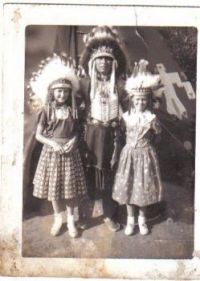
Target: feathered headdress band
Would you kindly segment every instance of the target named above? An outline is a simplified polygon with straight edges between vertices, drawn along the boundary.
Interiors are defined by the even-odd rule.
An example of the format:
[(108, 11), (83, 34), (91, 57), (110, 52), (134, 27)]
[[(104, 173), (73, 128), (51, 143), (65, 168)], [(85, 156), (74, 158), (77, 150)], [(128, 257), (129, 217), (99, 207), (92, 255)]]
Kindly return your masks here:
[(93, 52), (91, 56), (91, 60), (94, 60), (99, 57), (109, 57), (113, 59), (115, 59), (114, 55), (113, 54), (113, 49), (107, 46), (102, 46), (98, 48), (93, 50)]
[(59, 79), (53, 82), (49, 85), (49, 89), (64, 88), (72, 89), (72, 85), (71, 81), (70, 81), (67, 79), (61, 79), (63, 78)]
[(159, 86), (160, 80), (160, 76), (158, 75), (154, 75), (147, 71), (148, 61), (147, 61), (143, 59), (138, 62), (140, 63), (135, 63), (134, 69), (131, 77), (127, 79), (126, 83), (125, 88), (128, 93), (130, 97), (134, 95), (147, 95), (149, 94)]
[(72, 58), (64, 54), (58, 55), (54, 53), (53, 56), (49, 57), (44, 60), (42, 60), (39, 66), (39, 70), (35, 73), (33, 73), (31, 78), (28, 84), (27, 88), (29, 96), (29, 102), (33, 110), (36, 111), (40, 110), (45, 104), (47, 100), (47, 96), (49, 92), (49, 90), (57, 88), (69, 88), (73, 91), (71, 92), (72, 96), (72, 103), (73, 115), (76, 116), (76, 111), (75, 96), (79, 88), (79, 80), (76, 72), (75, 63)]
[(104, 56), (110, 57), (114, 60), (116, 60), (117, 64), (116, 74), (117, 76), (122, 74), (126, 72), (126, 62), (127, 60), (125, 52), (123, 43), (119, 36), (118, 31), (116, 28), (107, 26), (97, 26), (92, 29), (89, 33), (84, 36), (83, 40), (85, 44), (85, 48), (81, 56), (81, 58), (80, 62), (84, 69), (85, 69), (86, 73), (89, 73), (89, 63), (90, 61), (94, 61), (97, 57)]

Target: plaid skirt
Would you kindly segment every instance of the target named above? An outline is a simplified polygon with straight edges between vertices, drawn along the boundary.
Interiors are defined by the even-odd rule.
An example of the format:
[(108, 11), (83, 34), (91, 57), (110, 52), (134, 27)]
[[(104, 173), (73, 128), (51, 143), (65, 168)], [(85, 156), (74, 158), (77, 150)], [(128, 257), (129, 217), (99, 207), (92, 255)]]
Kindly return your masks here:
[(63, 199), (74, 199), (76, 200), (86, 196), (87, 194), (86, 184), (84, 172), (79, 151), (77, 147), (70, 153), (60, 155), (58, 152), (54, 152), (52, 148), (44, 144), (41, 154), (35, 174), (33, 182), (34, 186), (33, 195), (36, 197), (43, 199), (48, 199), (49, 201)]

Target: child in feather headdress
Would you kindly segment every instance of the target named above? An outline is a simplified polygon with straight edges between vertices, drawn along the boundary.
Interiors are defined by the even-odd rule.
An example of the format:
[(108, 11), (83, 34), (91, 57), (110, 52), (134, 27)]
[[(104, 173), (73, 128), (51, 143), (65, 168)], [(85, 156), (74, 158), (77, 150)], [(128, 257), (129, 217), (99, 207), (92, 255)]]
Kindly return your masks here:
[(152, 134), (157, 134), (161, 132), (160, 127), (155, 114), (150, 111), (152, 94), (153, 88), (159, 84), (159, 76), (147, 72), (146, 69), (148, 62), (142, 59), (135, 67), (133, 74), (126, 82), (126, 89), (129, 95), (131, 103), (130, 110), (123, 114), (123, 119), (126, 129), (126, 144), (121, 153), (117, 172), (116, 174), (112, 198), (122, 204), (126, 204), (127, 210), (127, 223), (124, 234), (129, 235), (133, 234), (135, 226), (135, 206), (139, 207), (138, 225), (141, 234), (144, 235), (148, 234), (149, 230), (146, 221), (146, 214), (147, 206), (160, 201), (162, 197), (162, 186), (158, 162), (156, 153), (152, 144)]
[(78, 231), (74, 219), (74, 208), (86, 194), (86, 187), (85, 178), (80, 155), (77, 145), (77, 116), (75, 95), (79, 88), (79, 82), (72, 60), (65, 56), (59, 56), (55, 54), (43, 61), (39, 71), (31, 79), (28, 87), (31, 91), (30, 100), (32, 106), (42, 109), (39, 119), (36, 132), (36, 139), (43, 144), (43, 147), (33, 181), (34, 185), (33, 195), (42, 199), (47, 199), (52, 202), (54, 213), (54, 222), (50, 232), (54, 236), (59, 234), (63, 221), (62, 214), (59, 207), (59, 202), (62, 198), (66, 200), (68, 232), (71, 237), (78, 237)]

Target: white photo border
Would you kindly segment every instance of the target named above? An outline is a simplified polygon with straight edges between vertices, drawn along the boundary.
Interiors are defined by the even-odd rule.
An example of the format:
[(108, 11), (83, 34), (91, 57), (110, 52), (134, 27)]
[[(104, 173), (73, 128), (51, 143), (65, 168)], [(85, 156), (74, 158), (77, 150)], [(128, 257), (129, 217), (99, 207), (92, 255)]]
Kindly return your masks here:
[(64, 4), (62, 0), (59, 5), (43, 3), (19, 3), (4, 3), (3, 10), (3, 74), (1, 102), (1, 130), (2, 134), (1, 153), (1, 180), (0, 203), (0, 217), (1, 221), (0, 234), (0, 275), (19, 276), (45, 276), (68, 277), (101, 278), (162, 279), (200, 279), (200, 188), (200, 176), (198, 172), (200, 168), (200, 132), (199, 128), (200, 122), (200, 111), (196, 111), (196, 137), (195, 194), (194, 251), (193, 258), (188, 260), (156, 259), (95, 259), (51, 258), (25, 258), (21, 257), (22, 235), (22, 210), (23, 164), (24, 96), (25, 44), (25, 28), (29, 25), (102, 25), (100, 24), (123, 26), (181, 26), (194, 27), (198, 29), (197, 68), (197, 110), (200, 105), (200, 97), (198, 93), (200, 89), (200, 7), (178, 7), (144, 6), (124, 5), (108, 6), (104, 5), (100, 6), (81, 4)]

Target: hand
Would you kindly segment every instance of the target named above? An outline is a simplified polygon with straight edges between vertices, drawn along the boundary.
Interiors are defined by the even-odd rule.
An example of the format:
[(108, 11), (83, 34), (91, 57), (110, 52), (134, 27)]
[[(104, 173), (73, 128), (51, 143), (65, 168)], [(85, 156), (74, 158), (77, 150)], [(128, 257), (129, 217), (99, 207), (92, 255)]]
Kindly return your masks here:
[(64, 152), (64, 150), (62, 146), (62, 145), (59, 144), (53, 141), (51, 144), (52, 148), (53, 148), (54, 152), (59, 152), (61, 154), (65, 153)]
[(64, 153), (67, 153), (71, 151), (71, 149), (72, 151), (76, 144), (76, 138), (74, 138), (72, 139), (65, 144), (64, 143), (63, 150), (64, 148)]

